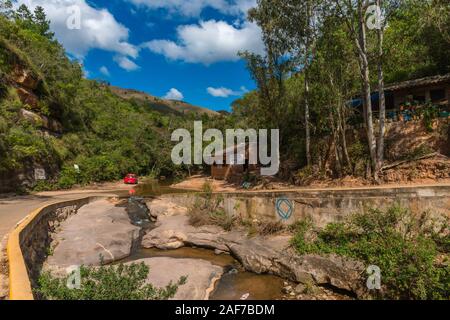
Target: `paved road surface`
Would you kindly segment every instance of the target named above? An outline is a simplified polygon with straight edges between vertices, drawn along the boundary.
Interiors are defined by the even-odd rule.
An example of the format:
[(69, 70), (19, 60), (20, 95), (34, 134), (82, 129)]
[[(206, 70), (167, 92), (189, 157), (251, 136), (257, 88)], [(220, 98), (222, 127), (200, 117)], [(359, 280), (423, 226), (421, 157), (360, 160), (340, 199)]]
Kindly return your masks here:
[(126, 188), (119, 190), (89, 190), (77, 191), (55, 192), (46, 192), (35, 195), (13, 197), (0, 199), (0, 241), (9, 231), (13, 229), (16, 224), (34, 210), (48, 204), (59, 201), (71, 200), (90, 196), (101, 195), (106, 195), (113, 196), (127, 191), (127, 189)]

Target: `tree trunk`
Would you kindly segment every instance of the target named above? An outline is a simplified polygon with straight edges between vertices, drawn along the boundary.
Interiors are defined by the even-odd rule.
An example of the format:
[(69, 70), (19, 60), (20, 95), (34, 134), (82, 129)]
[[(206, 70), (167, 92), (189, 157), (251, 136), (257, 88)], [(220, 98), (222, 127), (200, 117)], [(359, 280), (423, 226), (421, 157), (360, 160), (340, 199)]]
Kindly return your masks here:
[[(378, 44), (378, 76), (379, 98), (379, 134), (378, 141), (377, 160), (377, 164), (376, 168), (378, 174), (383, 166), (384, 160), (384, 141), (386, 128), (385, 127), (386, 111), (385, 96), (384, 83), (383, 62), (384, 54), (383, 50), (384, 30), (384, 26), (380, 24), (380, 28), (377, 30)], [(382, 0), (377, 0), (376, 3), (382, 9)]]
[(366, 129), (371, 161), (372, 173), (373, 177), (377, 180), (377, 174), (376, 167), (377, 161), (376, 142), (374, 134), (373, 120), (371, 96), (370, 75), (367, 53), (367, 40), (366, 35), (365, 14), (364, 16), (362, 1), (359, 1), (358, 6), (359, 28), (359, 44), (360, 50), (359, 50), (361, 61), (361, 70), (363, 85), (363, 98), (365, 102), (366, 110)]
[(309, 35), (310, 31), (311, 8), (309, 1), (306, 1), (307, 21), (308, 26), (306, 32), (307, 34), (305, 52), (305, 62), (304, 66), (305, 70), (305, 84), (304, 82), (305, 88), (305, 144), (307, 163), (308, 167), (312, 165), (312, 159), (310, 147), (311, 146), (310, 127), (310, 120), (309, 97), (310, 92), (309, 83), (309, 78), (308, 73), (310, 48), (311, 46)]
[(309, 84), (308, 79), (307, 72), (305, 72), (305, 129), (305, 137), (306, 151), (307, 165), (310, 166), (312, 165), (312, 160), (310, 147), (311, 143), (310, 130), (309, 122), (310, 122), (309, 100)]
[(350, 157), (348, 152), (348, 148), (346, 138), (346, 127), (347, 129), (345, 115), (342, 113), (344, 112), (342, 106), (339, 107), (340, 128), (340, 129), (342, 137), (342, 143), (343, 153), (348, 166), (353, 173), (353, 168)]

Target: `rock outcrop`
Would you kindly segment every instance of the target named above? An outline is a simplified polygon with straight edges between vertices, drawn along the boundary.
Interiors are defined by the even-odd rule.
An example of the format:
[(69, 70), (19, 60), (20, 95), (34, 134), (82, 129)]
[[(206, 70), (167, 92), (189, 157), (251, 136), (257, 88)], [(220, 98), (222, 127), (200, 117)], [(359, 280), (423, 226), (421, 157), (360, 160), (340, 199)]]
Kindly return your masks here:
[(272, 274), (299, 283), (333, 287), (347, 292), (351, 295), (362, 297), (366, 294), (363, 286), (364, 282), (364, 265), (360, 262), (334, 255), (327, 256), (309, 255), (299, 256), (290, 246), (291, 235), (248, 238), (243, 231), (227, 232), (217, 226), (192, 227), (189, 223), (189, 218), (186, 214), (187, 210), (175, 205), (166, 204), (164, 208), (158, 203), (158, 213), (152, 212), (153, 216), (157, 217), (157, 226), (143, 237), (142, 245), (146, 248), (156, 248), (166, 250), (175, 249), (185, 246), (193, 246), (213, 249), (219, 252), (226, 252), (232, 254), (244, 267), (248, 271), (260, 274)]
[(177, 205), (176, 203), (172, 202), (168, 199), (164, 198), (158, 198), (151, 201), (147, 202), (147, 207), (149, 208), (152, 218), (156, 219), (160, 216), (164, 216), (185, 215), (187, 214), (188, 210), (186, 207)]
[(310, 255), (299, 256), (290, 250), (288, 246), (283, 246), (284, 239), (271, 239), (258, 238), (254, 239), (247, 239), (239, 243), (230, 244), (229, 247), (231, 254), (242, 263), (246, 270), (257, 273), (266, 273), (273, 274), (298, 283), (308, 284), (323, 285), (329, 286), (350, 292), (361, 297), (364, 293), (362, 286), (364, 282), (361, 276), (364, 274), (364, 266), (362, 263), (335, 255), (326, 256)]
[(154, 257), (135, 261), (132, 263), (139, 263), (143, 262), (150, 267), (149, 275), (147, 281), (156, 287), (166, 287), (170, 282), (175, 283), (183, 276), (187, 276), (187, 280), (185, 284), (180, 286), (173, 300), (208, 300), (211, 292), (214, 290), (215, 284), (221, 277), (224, 271), (222, 267), (214, 265), (207, 261), (198, 259), (180, 259), (164, 257)]
[(215, 226), (205, 226), (197, 228), (190, 225), (189, 222), (189, 217), (186, 215), (178, 215), (168, 216), (160, 215), (156, 224), (156, 228), (151, 230), (143, 237), (142, 244), (143, 248), (156, 248), (164, 250), (176, 249), (187, 245), (219, 250), (224, 251), (228, 251), (227, 247), (224, 243), (220, 236), (222, 235), (226, 235), (226, 232), (219, 227)]
[(16, 66), (14, 73), (13, 80), (15, 83), (23, 87), (28, 89), (33, 90), (37, 89), (38, 86), (40, 81), (38, 79), (33, 73), (20, 67)]
[(19, 113), (19, 117), (22, 119), (26, 120), (33, 124), (37, 126), (39, 126), (49, 131), (56, 133), (61, 133), (63, 132), (63, 128), (62, 124), (58, 121), (36, 113), (28, 110), (22, 109), (20, 109)]
[(46, 262), (46, 268), (61, 267), (67, 267), (75, 265), (100, 265), (102, 259), (105, 264), (119, 260), (129, 256), (133, 248), (137, 245), (140, 238), (140, 228), (132, 225), (127, 213), (125, 207), (118, 207), (109, 201), (105, 200), (100, 200), (84, 206), (80, 209), (77, 214), (72, 216), (58, 226), (57, 227), (53, 237), (52, 248), (54, 248)]
[(38, 107), (39, 102), (39, 98), (30, 90), (23, 88), (17, 88), (17, 93), (22, 103), (27, 105), (34, 109), (37, 109)]

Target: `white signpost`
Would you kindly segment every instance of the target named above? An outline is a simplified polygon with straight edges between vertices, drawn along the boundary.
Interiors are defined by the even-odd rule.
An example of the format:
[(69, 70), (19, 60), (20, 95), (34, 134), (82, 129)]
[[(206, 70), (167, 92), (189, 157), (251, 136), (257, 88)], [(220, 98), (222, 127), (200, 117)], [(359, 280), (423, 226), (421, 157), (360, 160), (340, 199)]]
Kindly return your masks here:
[(37, 180), (46, 180), (46, 173), (44, 169), (35, 169), (34, 171), (36, 181)]

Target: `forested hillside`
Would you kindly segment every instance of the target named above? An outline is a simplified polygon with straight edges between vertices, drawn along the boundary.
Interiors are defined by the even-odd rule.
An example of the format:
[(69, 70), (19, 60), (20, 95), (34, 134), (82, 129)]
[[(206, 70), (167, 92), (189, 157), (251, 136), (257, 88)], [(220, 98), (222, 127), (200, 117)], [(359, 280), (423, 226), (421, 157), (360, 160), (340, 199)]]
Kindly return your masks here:
[[(22, 188), (64, 188), (93, 181), (104, 181), (122, 178), (125, 173), (132, 172), (142, 175), (157, 175), (175, 176), (183, 173), (183, 168), (174, 168), (170, 158), (171, 147), (170, 134), (176, 128), (192, 126), (192, 121), (198, 116), (194, 113), (187, 114), (161, 113), (151, 109), (148, 105), (120, 98), (103, 84), (85, 79), (79, 62), (69, 60), (63, 47), (55, 40), (43, 11), (39, 8), (33, 13), (23, 6), (15, 12), (2, 1), (0, 22), (0, 192)], [(45, 169), (48, 181), (35, 184), (35, 168)], [(74, 167), (75, 163), (80, 169), (79, 173)]]
[[(404, 148), (397, 158), (389, 157), (389, 128), (395, 130), (395, 123), (387, 123), (386, 99), (385, 88), (390, 84), (407, 80), (450, 73), (450, 2), (442, 0), (351, 1), (333, 0), (257, 0), (257, 7), (249, 11), (249, 19), (261, 26), (266, 54), (258, 55), (248, 52), (240, 52), (241, 56), (247, 60), (249, 70), (259, 89), (234, 102), (234, 114), (250, 127), (280, 127), (282, 159), (286, 178), (297, 180), (312, 176), (335, 179), (346, 176), (366, 177), (370, 182), (384, 179), (382, 169), (386, 163), (408, 157), (407, 153), (420, 155), (432, 151), (432, 146), (422, 142), (416, 150)], [(449, 112), (428, 101), (420, 104), (413, 101), (404, 108), (415, 108), (417, 116), (430, 133), (448, 140), (448, 120), (436, 123), (436, 118)], [(376, 5), (381, 9), (378, 27), (375, 12), (369, 5)], [(363, 103), (359, 109), (353, 105), (356, 98)], [(409, 131), (410, 139), (414, 139), (417, 132)], [(433, 151), (443, 152), (440, 148)]]

